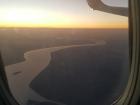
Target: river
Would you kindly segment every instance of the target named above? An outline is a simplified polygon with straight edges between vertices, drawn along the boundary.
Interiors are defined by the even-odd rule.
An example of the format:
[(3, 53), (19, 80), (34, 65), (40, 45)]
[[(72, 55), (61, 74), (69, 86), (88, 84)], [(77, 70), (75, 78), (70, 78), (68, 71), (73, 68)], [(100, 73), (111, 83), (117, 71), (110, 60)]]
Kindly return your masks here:
[[(55, 102), (48, 100), (43, 97), (42, 97), (39, 95), (29, 87), (29, 85), (34, 78), (43, 70), (48, 66), (51, 60), (51, 53), (61, 50), (69, 48), (79, 47), (94, 46), (104, 45), (107, 43), (104, 41), (98, 41), (92, 44), (83, 44), (77, 45), (61, 46), (48, 48), (33, 50), (25, 53), (24, 55), (25, 61), (10, 65), (6, 66), (6, 72), (8, 80), (9, 86), (13, 95), (17, 101), (18, 101), (20, 105), (26, 105), (26, 101), (27, 103), (28, 99), (38, 101), (40, 102), (45, 101), (49, 101), (53, 103), (55, 103)], [(60, 103), (56, 103), (61, 105), (63, 105)]]

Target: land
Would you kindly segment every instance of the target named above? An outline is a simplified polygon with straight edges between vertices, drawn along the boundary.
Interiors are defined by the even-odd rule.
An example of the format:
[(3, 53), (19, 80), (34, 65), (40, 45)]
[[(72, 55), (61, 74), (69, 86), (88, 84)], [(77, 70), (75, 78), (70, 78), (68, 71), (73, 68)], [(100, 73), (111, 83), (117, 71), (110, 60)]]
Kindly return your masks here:
[(102, 46), (88, 47), (74, 48), (66, 49), (52, 53), (52, 59), (48, 66), (31, 82), (30, 87), (35, 91), (41, 96), (45, 97), (46, 99), (61, 103), (67, 105), (87, 105), (85, 104), (92, 105), (110, 105), (123, 94), (125, 88), (127, 83), (129, 73), (128, 64), (128, 55), (124, 52), (121, 51), (115, 52), (116, 48), (112, 48), (111, 49), (109, 45), (106, 45)]
[[(0, 45), (5, 65), (7, 67), (17, 66), (18, 64), (22, 64), (26, 62), (26, 58), (27, 57), (23, 56), (30, 52), (35, 51), (39, 49), (51, 48), (55, 47), (64, 46), (91, 44), (95, 44), (95, 42), (102, 40), (106, 42), (106, 44), (102, 46), (87, 46), (66, 48), (61, 50), (56, 51), (51, 53), (51, 59), (49, 63), (43, 66), (38, 66), (40, 71), (31, 81), (24, 81), (22, 78), (22, 82), (25, 82), (30, 87), (29, 96), (25, 97), (28, 99), (28, 105), (30, 105), (33, 103), (39, 105), (46, 105), (44, 104), (53, 105), (87, 105), (107, 105), (111, 104), (118, 98), (122, 95), (127, 83), (128, 78), (129, 74), (128, 67), (128, 56), (128, 33), (127, 29), (14, 29), (1, 29), (0, 34), (1, 38)], [(16, 69), (9, 69), (12, 75), (11, 75), (15, 80), (22, 75), (28, 77), (28, 75), (24, 75), (24, 70), (26, 71), (28, 67), (34, 67), (30, 65), (20, 69)], [(38, 98), (38, 96), (44, 99), (37, 101), (29, 98), (34, 97)], [(41, 59), (33, 60), (35, 59), (30, 59), (38, 64)], [(34, 66), (35, 68), (32, 68), (32, 73), (34, 73), (36, 66)], [(33, 93), (37, 94), (34, 96), (30, 95)], [(20, 92), (17, 93), (20, 94)]]
[[(48, 66), (51, 61), (51, 57), (52, 53), (56, 52), (60, 50), (72, 48), (86, 47), (90, 47), (103, 45), (106, 44), (104, 41), (99, 41), (93, 44), (85, 44), (77, 45), (63, 46), (48, 48), (40, 49), (31, 51), (24, 54), (25, 61), (8, 66), (6, 66), (6, 72), (9, 82), (9, 86), (11, 90), (11, 91), (16, 99), (19, 100), (19, 103), (22, 104), (28, 100), (29, 99), (27, 98), (38, 101), (42, 100), (47, 101), (49, 101), (44, 99), (38, 95), (33, 91), (29, 88), (29, 86), (32, 81), (44, 68)], [(19, 70), (23, 72), (21, 74), (19, 74)], [(17, 76), (13, 76), (13, 74), (15, 75)], [(28, 96), (28, 97), (29, 98), (25, 97)], [(17, 75), (18, 74), (20, 75)]]
[[(107, 41), (107, 43), (114, 41), (114, 43), (118, 44), (118, 46), (123, 44), (123, 46), (127, 46), (128, 37), (128, 33), (127, 29), (56, 29), (36, 28), (38, 29), (30, 28), (12, 28), (14, 29), (8, 28), (10, 29), (2, 28), (4, 29), (0, 29), (0, 48), (5, 65), (9, 65), (17, 63), (25, 60), (24, 57), (24, 53), (28, 52), (29, 51), (37, 49), (53, 47), (58, 46), (70, 45), (79, 44), (85, 44), (94, 42), (99, 40), (103, 40)], [(117, 43), (118, 40), (121, 43)]]

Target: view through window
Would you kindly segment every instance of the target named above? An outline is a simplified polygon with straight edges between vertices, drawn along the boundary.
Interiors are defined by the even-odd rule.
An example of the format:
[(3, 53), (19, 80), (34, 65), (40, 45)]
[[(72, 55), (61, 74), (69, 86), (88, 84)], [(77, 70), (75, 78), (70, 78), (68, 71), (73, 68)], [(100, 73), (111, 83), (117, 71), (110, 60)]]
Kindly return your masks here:
[(128, 25), (128, 0), (56, 0), (0, 0), (0, 48), (5, 66), (5, 70), (11, 92), (20, 105), (110, 105), (122, 95), (126, 87), (129, 75), (129, 66)]

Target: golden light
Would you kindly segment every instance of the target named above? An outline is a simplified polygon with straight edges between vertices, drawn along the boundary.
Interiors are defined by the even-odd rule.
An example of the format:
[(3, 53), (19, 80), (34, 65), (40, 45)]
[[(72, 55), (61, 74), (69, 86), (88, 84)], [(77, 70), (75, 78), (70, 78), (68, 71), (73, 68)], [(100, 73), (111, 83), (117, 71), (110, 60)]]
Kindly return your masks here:
[(38, 9), (22, 8), (14, 8), (10, 9), (11, 8), (7, 9), (0, 10), (0, 26), (9, 27), (53, 27), (57, 26), (55, 27), (61, 26), (68, 23), (71, 23), (71, 17), (64, 16), (64, 14), (58, 13), (57, 12)]
[[(0, 27), (42, 27), (59, 28), (117, 28), (115, 27), (122, 28), (127, 28), (128, 26), (128, 24), (127, 19), (118, 17), (116, 16), (106, 14), (106, 16), (108, 18), (113, 17), (107, 21), (107, 20), (101, 18), (105, 15), (104, 13), (99, 13), (94, 12), (95, 15), (91, 16), (93, 15), (87, 16), (89, 15), (81, 15), (75, 14), (63, 13), (56, 11), (44, 9), (36, 8), (19, 8), (21, 7), (16, 8), (8, 7), (6, 8), (0, 8)], [(118, 22), (115, 20), (116, 18), (123, 21)]]
[(2, 20), (7, 23), (7, 22), (12, 23), (23, 23), (27, 22), (29, 23), (33, 23), (42, 22), (40, 21), (44, 18), (48, 18), (47, 14), (45, 13), (42, 12), (44, 11), (38, 10), (27, 9), (21, 8), (13, 8), (11, 9), (7, 9), (2, 11), (2, 9), (0, 12), (2, 12), (1, 14), (1, 18), (0, 16), (1, 20)]

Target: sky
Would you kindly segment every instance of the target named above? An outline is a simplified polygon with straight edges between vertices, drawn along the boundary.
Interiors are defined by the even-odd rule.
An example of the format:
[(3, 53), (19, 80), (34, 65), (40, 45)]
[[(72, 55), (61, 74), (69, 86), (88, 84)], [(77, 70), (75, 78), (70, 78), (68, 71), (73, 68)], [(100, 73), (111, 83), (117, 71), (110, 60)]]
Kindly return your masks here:
[[(116, 15), (102, 12), (100, 11), (93, 11), (88, 5), (86, 0), (0, 0), (0, 27), (42, 27), (61, 28), (127, 28), (128, 26), (128, 18), (126, 17)], [(128, 0), (102, 0), (105, 4), (113, 6), (117, 6), (128, 7)]]

